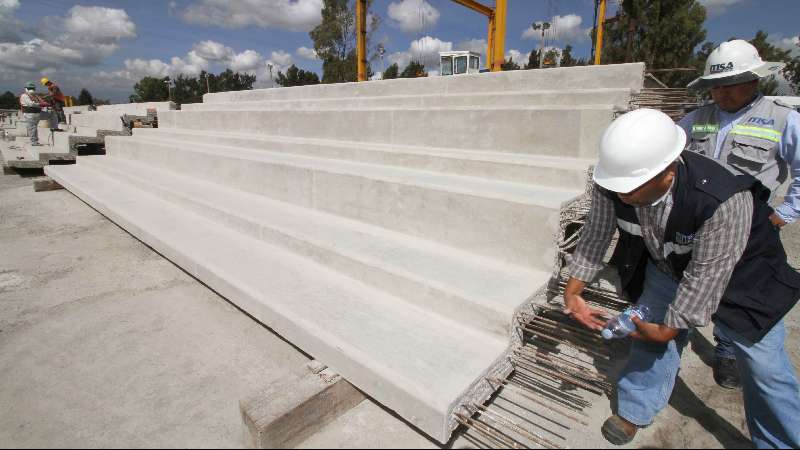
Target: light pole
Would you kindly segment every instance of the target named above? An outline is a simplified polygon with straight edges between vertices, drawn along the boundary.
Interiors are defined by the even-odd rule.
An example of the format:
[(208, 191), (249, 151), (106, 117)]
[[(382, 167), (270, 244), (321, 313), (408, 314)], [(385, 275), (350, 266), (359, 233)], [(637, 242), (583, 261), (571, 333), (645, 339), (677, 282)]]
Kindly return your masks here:
[(268, 63), (267, 65), (270, 73), (271, 87), (272, 88), (276, 87), (275, 86), (274, 84), (273, 71), (273, 65), (272, 63)]
[(163, 82), (167, 85), (168, 89), (168, 97), (170, 102), (172, 101), (171, 88), (171, 80), (168, 78)]
[(542, 30), (542, 37), (539, 56), (539, 68), (543, 67), (544, 60), (545, 34), (546, 30), (548, 30), (551, 26), (550, 22), (540, 22), (542, 23), (534, 22), (533, 25), (533, 30)]
[(385, 46), (382, 43), (378, 45), (378, 53), (380, 57), (382, 66), (381, 79), (383, 79), (383, 76), (385, 72), (385, 67), (384, 56), (386, 52)]

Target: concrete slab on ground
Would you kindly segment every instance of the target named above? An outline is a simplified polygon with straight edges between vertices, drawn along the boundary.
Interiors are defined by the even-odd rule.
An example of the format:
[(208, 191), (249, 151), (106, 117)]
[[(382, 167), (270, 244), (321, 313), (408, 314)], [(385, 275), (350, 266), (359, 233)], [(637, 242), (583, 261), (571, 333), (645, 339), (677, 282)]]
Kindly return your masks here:
[(304, 365), (308, 358), (65, 191), (34, 193), (29, 179), (0, 177), (0, 379), (0, 404), (15, 406), (0, 410), (0, 442), (15, 447), (170, 448), (203, 447), (237, 448), (243, 446), (238, 401), (269, 381)]

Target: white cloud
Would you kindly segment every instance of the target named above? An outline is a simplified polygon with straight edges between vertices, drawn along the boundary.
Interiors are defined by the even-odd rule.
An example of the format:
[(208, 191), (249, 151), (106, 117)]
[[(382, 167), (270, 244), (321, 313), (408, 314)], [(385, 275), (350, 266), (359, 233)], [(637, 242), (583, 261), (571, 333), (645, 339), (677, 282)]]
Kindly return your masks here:
[(486, 39), (472, 39), (461, 42), (454, 47), (457, 50), (471, 51), (485, 56), (487, 49), (488, 45)]
[(288, 53), (282, 50), (274, 51), (271, 53), (270, 60), (277, 64), (281, 66), (290, 66), (293, 60), (291, 54)]
[(18, 0), (0, 0), (0, 43), (17, 43), (21, 41), (19, 34), (19, 32), (21, 25), (14, 17), (15, 11), (19, 8), (20, 4)]
[(233, 49), (215, 41), (206, 40), (194, 45), (193, 50), (198, 57), (211, 61), (229, 61), (234, 57), (235, 53)]
[(789, 38), (778, 36), (770, 40), (772, 44), (784, 50), (792, 50), (792, 56), (800, 56), (800, 36), (788, 37)]
[(324, 0), (196, 0), (180, 12), (180, 16), (186, 21), (190, 23), (213, 26), (218, 25), (228, 28), (244, 28), (250, 26), (265, 28), (279, 28), (294, 31), (309, 31), (321, 22), (321, 12)]
[[(591, 28), (582, 28), (583, 19), (579, 16), (575, 14), (569, 14), (565, 16), (555, 16), (551, 22), (551, 28), (544, 33), (547, 40), (557, 40), (565, 42), (574, 42), (588, 40)], [(535, 39), (541, 41), (542, 37), (542, 30), (534, 30), (533, 26), (529, 26), (522, 34), (522, 39)], [(537, 22), (538, 25), (543, 22)]]
[(397, 63), (401, 71), (412, 61), (420, 62), (425, 65), (426, 70), (433, 75), (438, 75), (440, 64), (439, 52), (453, 51), (453, 43), (444, 41), (428, 36), (422, 38), (411, 42), (408, 51), (392, 53), (388, 58), (390, 63)]
[(523, 67), (528, 63), (531, 53), (532, 52), (523, 53), (515, 49), (511, 49), (506, 53), (505, 58), (507, 60), (511, 60), (522, 67)]
[(417, 33), (426, 29), (429, 29), (436, 25), (441, 15), (438, 10), (431, 5), (425, 0), (400, 0), (400, 3), (392, 2), (388, 8), (388, 15), (395, 25), (399, 27), (402, 31), (409, 33)]
[(72, 37), (76, 37), (93, 42), (106, 43), (115, 43), (124, 38), (136, 38), (136, 27), (129, 17), (125, 10), (101, 7), (86, 7), (78, 5), (72, 8), (59, 29), (59, 33), (65, 33)]
[[(111, 8), (75, 6), (70, 9), (65, 17), (46, 16), (37, 27), (28, 26), (17, 21), (13, 14), (19, 6), (18, 0), (0, 0), (0, 62), (0, 81), (18, 83), (20, 79), (33, 79), (42, 74), (54, 74), (67, 66), (96, 66), (119, 50), (120, 43), (123, 39), (136, 37), (136, 27), (124, 10)], [(18, 31), (24, 30), (31, 36), (26, 40), (19, 39)]]
[(698, 0), (701, 5), (705, 6), (710, 16), (717, 16), (723, 14), (729, 7), (734, 6), (745, 1), (746, 0)]
[(232, 71), (241, 72), (251, 73), (257, 71), (264, 63), (264, 59), (262, 55), (255, 51), (251, 50), (247, 50), (235, 55), (231, 58), (229, 66)]
[(174, 56), (167, 62), (157, 59), (146, 60), (142, 59), (126, 59), (124, 69), (110, 72), (98, 72), (97, 77), (101, 83), (111, 85), (128, 83), (129, 85), (146, 76), (150, 76), (159, 78), (168, 77), (174, 78), (179, 75), (196, 76), (202, 71), (208, 71), (214, 68), (223, 69), (229, 68), (234, 71), (256, 75), (259, 79), (263, 77), (268, 80), (267, 62), (272, 62), (274, 66), (274, 75), (279, 70), (285, 70), (285, 63), (291, 64), (291, 55), (283, 51), (272, 52), (272, 56), (277, 62), (266, 60), (264, 56), (254, 50), (248, 50), (238, 53), (232, 48), (214, 41), (206, 40), (194, 45), (192, 49), (183, 57)]
[(296, 50), (296, 55), (301, 58), (311, 60), (315, 60), (319, 59), (317, 53), (314, 49), (303, 46)]

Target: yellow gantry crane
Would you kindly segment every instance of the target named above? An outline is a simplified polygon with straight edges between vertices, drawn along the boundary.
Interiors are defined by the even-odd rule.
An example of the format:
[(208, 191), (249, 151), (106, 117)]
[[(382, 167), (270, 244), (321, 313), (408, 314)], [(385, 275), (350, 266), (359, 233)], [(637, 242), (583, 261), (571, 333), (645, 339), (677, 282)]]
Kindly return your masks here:
[[(491, 7), (474, 0), (450, 0), (475, 11), (487, 17), (489, 21), (488, 26), (488, 39), (487, 57), (489, 70), (494, 72), (501, 71), (505, 60), (505, 43), (507, 8), (507, 0), (495, 0), (495, 7)], [(367, 20), (368, 0), (356, 0), (358, 81), (367, 81)], [(595, 64), (600, 64), (602, 47), (603, 25), (605, 18), (606, 4), (607, 0), (601, 0), (599, 19), (597, 30), (597, 47)]]

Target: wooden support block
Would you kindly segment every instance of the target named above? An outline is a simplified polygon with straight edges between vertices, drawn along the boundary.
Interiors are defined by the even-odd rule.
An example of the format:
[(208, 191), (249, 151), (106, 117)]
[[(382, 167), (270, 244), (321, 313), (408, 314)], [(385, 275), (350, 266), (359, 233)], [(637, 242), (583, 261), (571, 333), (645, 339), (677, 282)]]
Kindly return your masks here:
[(243, 422), (245, 443), (248, 448), (292, 448), (304, 441), (328, 424), (363, 401), (366, 397), (348, 382), (329, 369), (319, 371), (318, 363), (315, 367), (310, 366), (295, 374), (274, 381), (265, 389), (239, 402)]
[(48, 177), (44, 177), (42, 178), (38, 178), (33, 181), (34, 192), (38, 192), (51, 191), (65, 189), (60, 184)]

